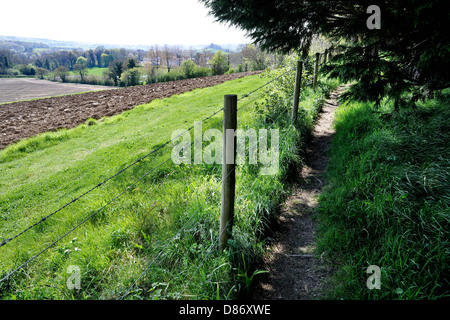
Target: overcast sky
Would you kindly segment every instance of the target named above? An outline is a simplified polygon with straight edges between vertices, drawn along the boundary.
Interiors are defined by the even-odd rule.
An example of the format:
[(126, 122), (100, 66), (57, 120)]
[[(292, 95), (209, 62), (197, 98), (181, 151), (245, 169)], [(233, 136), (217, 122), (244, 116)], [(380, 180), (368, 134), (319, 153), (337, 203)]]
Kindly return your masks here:
[(96, 43), (133, 45), (174, 44), (208, 44), (213, 42), (217, 44), (233, 44), (250, 43), (251, 39), (245, 38), (245, 32), (214, 22), (214, 18), (207, 15), (208, 11), (203, 4), (196, 0), (127, 0), (123, 1), (103, 0), (76, 0), (72, 1), (52, 0), (22, 0), (12, 1), (7, 0), (1, 2), (0, 35), (42, 38), (55, 40), (78, 41)]

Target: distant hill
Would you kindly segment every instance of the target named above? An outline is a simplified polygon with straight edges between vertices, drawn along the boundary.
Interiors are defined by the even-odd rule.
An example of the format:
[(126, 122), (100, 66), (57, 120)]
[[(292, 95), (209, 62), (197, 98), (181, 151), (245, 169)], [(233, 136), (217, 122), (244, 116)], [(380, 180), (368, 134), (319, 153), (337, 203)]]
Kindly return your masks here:
[(220, 50), (224, 51), (225, 52), (235, 52), (239, 51), (239, 50), (242, 45), (243, 44), (224, 44), (220, 45), (212, 43), (208, 45), (199, 46), (195, 46), (195, 49), (199, 51), (207, 50), (213, 53), (215, 53)]
[(0, 36), (0, 44), (2, 47), (10, 45), (10, 46), (14, 46), (13, 44), (21, 45), (34, 44), (32, 48), (55, 48), (68, 49), (83, 48), (83, 43), (72, 42), (68, 41), (60, 41), (41, 38), (16, 37), (14, 36)]
[(212, 43), (206, 47), (205, 48), (206, 50), (210, 50), (211, 51), (216, 52), (220, 50), (222, 50), (224, 49), (220, 46), (213, 43)]
[(148, 45), (135, 45), (131, 46), (129, 45), (113, 44), (91, 43), (85, 42), (63, 41), (40, 38), (14, 37), (16, 36), (0, 36), (0, 48), (4, 48), (8, 46), (14, 47), (14, 43), (18, 44), (31, 43), (39, 44), (41, 46), (36, 46), (33, 48), (38, 48), (67, 49), (94, 49), (100, 46), (109, 49), (118, 48), (133, 49), (131, 50), (140, 49), (147, 50), (151, 47)]
[[(145, 50), (150, 50), (151, 45), (131, 45), (113, 44), (91, 43), (85, 42), (63, 41), (40, 38), (19, 37), (13, 36), (4, 36), (0, 35), (0, 48), (15, 50), (21, 52), (33, 49), (63, 49), (67, 50), (74, 49), (85, 49), (83, 50), (94, 49), (102, 45), (105, 49), (122, 48), (134, 50), (140, 49)], [(233, 52), (238, 51), (241, 44), (222, 44), (220, 45), (212, 43), (208, 45), (180, 45), (181, 48), (186, 49), (193, 48), (200, 51), (205, 49), (214, 53), (220, 50), (224, 51)]]
[(18, 52), (31, 52), (35, 49), (47, 49), (50, 47), (44, 43), (36, 42), (17, 41), (13, 40), (4, 40), (0, 39), (0, 49), (7, 49), (12, 50)]

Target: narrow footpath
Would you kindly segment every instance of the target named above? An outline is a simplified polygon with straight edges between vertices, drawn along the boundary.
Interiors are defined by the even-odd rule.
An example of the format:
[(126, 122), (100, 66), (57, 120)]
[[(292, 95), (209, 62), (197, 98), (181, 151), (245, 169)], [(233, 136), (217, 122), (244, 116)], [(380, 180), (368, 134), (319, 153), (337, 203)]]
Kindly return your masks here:
[(323, 291), (326, 279), (330, 277), (331, 271), (315, 253), (315, 232), (316, 222), (312, 219), (318, 207), (318, 197), (324, 185), (324, 175), (328, 160), (328, 152), (334, 131), (332, 124), (335, 110), (338, 106), (338, 98), (347, 87), (341, 86), (330, 94), (330, 98), (326, 100), (321, 112), (318, 116), (312, 136), (306, 147), (306, 153), (299, 181), (295, 189), (283, 205), (275, 228), (275, 236), (264, 259), (262, 270), (269, 272), (259, 275), (254, 291), (253, 298), (259, 300), (307, 300), (320, 299), (320, 295)]

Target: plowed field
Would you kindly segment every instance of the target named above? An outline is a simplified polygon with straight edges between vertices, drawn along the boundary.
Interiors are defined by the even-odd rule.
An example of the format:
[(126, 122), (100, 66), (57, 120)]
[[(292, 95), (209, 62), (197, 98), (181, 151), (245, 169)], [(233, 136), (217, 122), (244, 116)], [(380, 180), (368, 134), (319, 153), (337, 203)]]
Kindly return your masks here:
[(105, 116), (110, 116), (121, 113), (138, 105), (148, 103), (155, 99), (159, 99), (186, 92), (198, 88), (210, 87), (231, 80), (254, 74), (260, 72), (248, 72), (228, 75), (215, 76), (183, 80), (117, 89), (105, 90), (98, 92), (90, 92), (81, 94), (60, 96), (30, 101), (17, 102), (0, 105), (0, 150), (10, 144), (46, 131), (53, 131), (63, 128), (72, 128), (83, 123), (90, 118), (100, 119)]

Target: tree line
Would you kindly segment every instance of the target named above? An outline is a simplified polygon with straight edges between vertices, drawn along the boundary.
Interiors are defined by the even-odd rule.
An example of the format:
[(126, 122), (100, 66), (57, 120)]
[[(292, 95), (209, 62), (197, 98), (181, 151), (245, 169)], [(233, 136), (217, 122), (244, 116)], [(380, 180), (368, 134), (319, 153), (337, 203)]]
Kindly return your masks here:
[[(187, 78), (264, 69), (269, 65), (276, 63), (277, 56), (261, 50), (258, 46), (251, 44), (241, 46), (236, 53), (221, 49), (218, 45), (211, 45), (200, 50), (192, 48), (186, 49), (176, 46), (165, 45), (161, 46), (155, 45), (148, 50), (114, 49), (106, 49), (102, 46), (92, 49), (55, 50), (51, 49), (39, 51), (33, 50), (20, 51), (8, 48), (0, 49), (0, 75), (19, 76), (35, 76), (42, 79), (47, 78), (54, 81), (90, 83), (104, 85), (127, 86), (147, 83), (162, 82)], [(93, 68), (104, 68), (102, 75), (90, 75), (88, 71)]]

